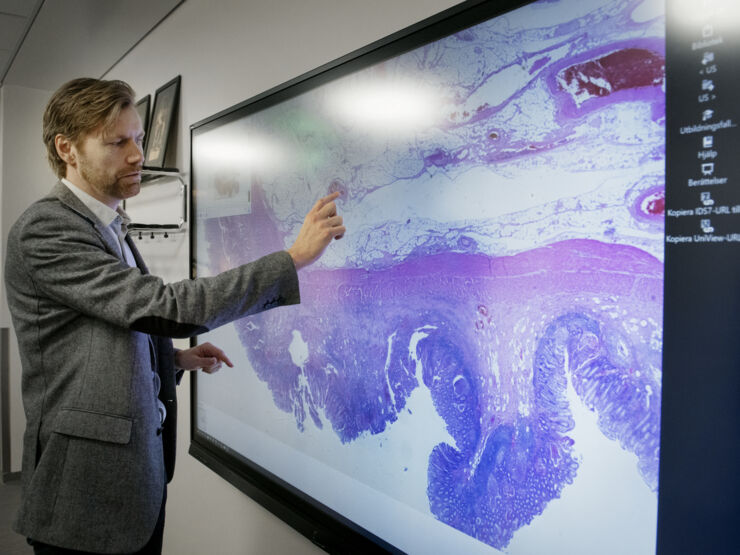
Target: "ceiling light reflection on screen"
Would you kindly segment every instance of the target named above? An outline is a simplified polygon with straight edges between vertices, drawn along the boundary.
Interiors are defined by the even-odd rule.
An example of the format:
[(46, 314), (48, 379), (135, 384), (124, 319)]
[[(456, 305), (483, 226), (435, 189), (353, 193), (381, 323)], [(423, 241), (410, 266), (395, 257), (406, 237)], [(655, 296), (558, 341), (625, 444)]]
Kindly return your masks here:
[(250, 133), (245, 141), (244, 134), (238, 140), (230, 134), (222, 134), (211, 137), (202, 145), (198, 146), (210, 164), (220, 168), (226, 167), (245, 172), (265, 172), (277, 169), (286, 158), (283, 147), (276, 141), (264, 136)]
[(351, 82), (340, 88), (327, 99), (329, 109), (341, 123), (353, 126), (370, 133), (394, 133), (398, 135), (410, 134), (432, 126), (439, 121), (443, 102), (442, 96), (439, 91), (427, 85), (407, 80), (392, 80), (394, 81)]
[(715, 22), (719, 23), (718, 27), (712, 34), (736, 33), (740, 25), (740, 4), (735, 0), (673, 0), (671, 8), (675, 20), (685, 32), (696, 32), (697, 28), (701, 29), (703, 24)]

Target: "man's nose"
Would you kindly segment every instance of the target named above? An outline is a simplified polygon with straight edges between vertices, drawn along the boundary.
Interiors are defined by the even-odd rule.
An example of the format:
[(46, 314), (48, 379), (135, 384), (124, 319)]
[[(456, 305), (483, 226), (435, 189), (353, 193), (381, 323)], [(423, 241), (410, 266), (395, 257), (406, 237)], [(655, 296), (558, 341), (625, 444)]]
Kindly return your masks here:
[(132, 141), (133, 145), (130, 150), (128, 154), (128, 162), (134, 164), (132, 163), (137, 163), (143, 159), (143, 150), (142, 145), (135, 141)]

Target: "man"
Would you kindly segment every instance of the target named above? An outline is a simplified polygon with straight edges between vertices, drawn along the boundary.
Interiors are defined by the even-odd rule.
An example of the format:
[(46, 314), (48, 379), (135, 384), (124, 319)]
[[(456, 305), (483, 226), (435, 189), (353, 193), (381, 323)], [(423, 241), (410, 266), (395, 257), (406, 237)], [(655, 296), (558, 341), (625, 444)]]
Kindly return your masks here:
[(331, 195), (318, 201), (307, 215), (296, 241), (290, 248), (213, 277), (168, 284), (149, 274), (125, 228), (126, 216), (118, 204), (140, 192), (143, 132), (131, 88), (123, 82), (79, 78), (62, 86), (52, 97), (44, 115), (44, 137), (51, 165), (60, 179), (48, 196), (32, 205), (12, 227), (8, 239), (5, 277), (9, 304), (20, 348), (23, 371), (22, 389), (27, 426), (24, 438), (22, 503), (13, 528), (28, 537), (36, 553), (161, 553), (166, 487), (174, 471), (176, 415), (175, 385), (184, 370), (216, 371), (222, 362), (232, 365), (221, 349), (207, 343), (188, 350), (174, 351), (170, 337), (188, 337), (269, 308), (299, 302), (297, 270), (315, 261), (333, 238), (340, 238), (345, 230)]

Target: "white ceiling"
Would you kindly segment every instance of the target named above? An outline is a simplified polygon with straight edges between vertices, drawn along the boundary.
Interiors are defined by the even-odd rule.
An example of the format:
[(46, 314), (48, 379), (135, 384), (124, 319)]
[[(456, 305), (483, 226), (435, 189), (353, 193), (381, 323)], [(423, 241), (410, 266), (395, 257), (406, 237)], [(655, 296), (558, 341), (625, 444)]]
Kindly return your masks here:
[(184, 0), (0, 0), (0, 85), (15, 85), (53, 91), (68, 80), (79, 76), (103, 77), (115, 64)]

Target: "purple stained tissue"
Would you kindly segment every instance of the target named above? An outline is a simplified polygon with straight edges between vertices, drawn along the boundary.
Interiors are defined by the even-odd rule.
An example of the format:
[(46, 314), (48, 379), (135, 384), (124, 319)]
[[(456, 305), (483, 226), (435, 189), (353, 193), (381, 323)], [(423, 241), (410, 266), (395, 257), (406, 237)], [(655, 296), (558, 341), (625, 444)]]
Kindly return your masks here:
[[(341, 191), (339, 206), (348, 226), (347, 237), (330, 247), (321, 262), (300, 272), (301, 303), (236, 321), (235, 330), (256, 376), (265, 384), (275, 406), (293, 419), (297, 430), (328, 429), (345, 445), (390, 431), (408, 411), (411, 395), (427, 394), (448, 435), (428, 452), (425, 496), (435, 519), (500, 550), (577, 480), (582, 462), (574, 436), (576, 407), (594, 414), (599, 433), (633, 457), (634, 467), (647, 490), (657, 492), (660, 430), (663, 268), (665, 77), (662, 2), (569, 2), (574, 17), (548, 22), (558, 2), (539, 2), (422, 47), (348, 77), (336, 89), (373, 78), (403, 88), (407, 76), (438, 93), (438, 117), (417, 121), (409, 116), (400, 132), (389, 119), (383, 136), (332, 113), (332, 83), (230, 125), (264, 147), (264, 156), (292, 145), (284, 164), (245, 167), (242, 160), (223, 163), (198, 182), (215, 184), (212, 214), (200, 219), (198, 254), (213, 274), (290, 245), (309, 206), (323, 193)], [(219, 182), (249, 193), (247, 208), (236, 211), (237, 197), (217, 201)], [(404, 474), (417, 469), (402, 464)]]

